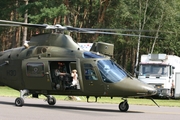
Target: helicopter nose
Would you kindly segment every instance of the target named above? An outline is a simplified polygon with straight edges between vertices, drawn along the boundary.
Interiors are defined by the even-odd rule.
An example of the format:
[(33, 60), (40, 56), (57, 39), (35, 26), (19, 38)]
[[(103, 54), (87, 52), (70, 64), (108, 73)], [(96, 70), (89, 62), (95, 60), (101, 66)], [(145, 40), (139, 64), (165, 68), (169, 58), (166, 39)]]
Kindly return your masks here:
[(143, 96), (141, 97), (146, 96), (152, 96), (156, 94), (157, 92), (157, 91), (154, 87), (147, 84), (143, 82), (139, 81), (140, 80), (133, 78), (135, 79), (132, 79), (128, 78), (124, 80), (119, 83), (120, 87), (121, 86), (120, 88), (124, 90), (122, 91), (127, 91), (125, 92), (127, 96), (140, 96), (138, 97)]
[(147, 89), (147, 95), (154, 95), (158, 92), (157, 91), (154, 87), (147, 85), (146, 85), (143, 87), (146, 91)]
[(152, 96), (156, 94), (157, 92), (157, 90), (153, 87), (146, 84), (143, 85), (142, 83), (140, 88), (139, 86), (139, 90), (137, 87), (138, 92), (137, 93), (138, 96)]

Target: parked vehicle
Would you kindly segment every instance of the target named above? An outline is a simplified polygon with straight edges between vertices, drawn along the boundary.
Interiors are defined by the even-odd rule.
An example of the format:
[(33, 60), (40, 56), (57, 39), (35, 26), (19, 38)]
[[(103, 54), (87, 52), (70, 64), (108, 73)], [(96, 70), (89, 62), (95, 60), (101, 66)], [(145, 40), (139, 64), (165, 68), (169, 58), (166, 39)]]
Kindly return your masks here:
[(158, 54), (146, 54), (148, 55), (143, 55), (141, 56), (141, 60), (139, 66), (138, 79), (148, 84), (153, 85), (156, 89), (157, 87), (157, 92), (156, 96), (158, 96), (162, 98), (172, 97), (175, 98), (180, 98), (180, 57), (174, 55)]

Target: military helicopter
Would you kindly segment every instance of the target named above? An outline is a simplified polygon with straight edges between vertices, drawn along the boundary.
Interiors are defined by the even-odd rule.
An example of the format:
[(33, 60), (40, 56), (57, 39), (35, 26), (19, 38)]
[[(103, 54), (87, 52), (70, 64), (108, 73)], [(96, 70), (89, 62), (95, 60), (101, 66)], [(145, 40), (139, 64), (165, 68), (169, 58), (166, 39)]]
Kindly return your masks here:
[[(20, 107), (24, 105), (24, 98), (30, 95), (33, 97), (38, 98), (39, 95), (43, 95), (47, 97), (47, 101), (49, 105), (55, 105), (56, 99), (51, 95), (59, 95), (86, 96), (88, 103), (90, 95), (91, 96), (95, 97), (95, 103), (98, 97), (120, 97), (124, 100), (119, 105), (119, 111), (126, 112), (129, 108), (127, 97), (131, 97), (144, 96), (142, 97), (151, 96), (156, 94), (156, 89), (142, 82), (135, 78), (130, 75), (123, 69), (112, 59), (113, 49), (114, 48), (113, 44), (98, 42), (94, 43), (90, 51), (83, 50), (77, 43), (75, 43), (71, 36), (57, 32), (67, 30), (73, 32), (87, 33), (94, 34), (96, 33), (103, 34), (127, 35), (114, 32), (108, 32), (113, 29), (94, 29), (78, 28), (70, 26), (53, 25), (41, 24), (35, 24), (18, 22), (12, 21), (0, 20), (1, 26), (14, 26), (37, 27), (47, 29), (52, 29), (56, 31), (55, 33), (40, 34), (32, 36), (29, 43), (23, 46), (7, 50), (0, 52), (0, 83), (1, 83), (14, 89), (20, 91), (20, 97), (15, 98), (15, 105)], [(73, 79), (71, 75), (71, 71), (76, 69), (78, 74), (78, 84), (72, 85)], [(61, 67), (61, 72), (66, 74), (56, 76), (55, 70), (59, 67)]]

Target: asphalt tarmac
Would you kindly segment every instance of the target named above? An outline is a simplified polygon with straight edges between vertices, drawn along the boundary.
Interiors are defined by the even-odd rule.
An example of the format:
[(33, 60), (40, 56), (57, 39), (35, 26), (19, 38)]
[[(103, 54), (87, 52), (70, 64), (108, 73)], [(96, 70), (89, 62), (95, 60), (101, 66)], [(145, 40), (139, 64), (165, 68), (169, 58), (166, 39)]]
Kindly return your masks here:
[(130, 106), (128, 111), (126, 112), (120, 112), (118, 108), (118, 104), (88, 103), (84, 102), (66, 101), (57, 101), (56, 105), (52, 106), (48, 105), (48, 103), (44, 101), (42, 100), (44, 99), (37, 99), (29, 98), (25, 99), (25, 103), (23, 107), (17, 107), (13, 104), (16, 98), (12, 97), (0, 97), (0, 120), (54, 120), (58, 119), (61, 120), (179, 120), (180, 118), (180, 107), (162, 107), (152, 106), (132, 105), (128, 105)]

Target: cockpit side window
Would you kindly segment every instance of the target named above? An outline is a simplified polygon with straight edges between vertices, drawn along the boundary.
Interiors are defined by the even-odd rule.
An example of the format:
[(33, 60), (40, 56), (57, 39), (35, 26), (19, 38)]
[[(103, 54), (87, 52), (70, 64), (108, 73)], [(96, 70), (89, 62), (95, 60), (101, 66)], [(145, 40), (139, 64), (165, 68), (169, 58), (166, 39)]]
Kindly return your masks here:
[(93, 67), (91, 64), (84, 64), (85, 78), (87, 80), (98, 80), (97, 76)]

